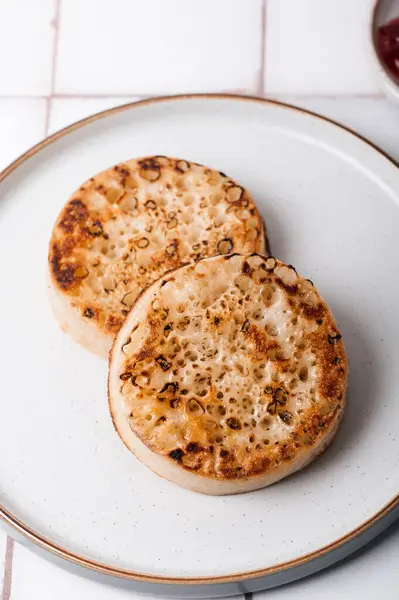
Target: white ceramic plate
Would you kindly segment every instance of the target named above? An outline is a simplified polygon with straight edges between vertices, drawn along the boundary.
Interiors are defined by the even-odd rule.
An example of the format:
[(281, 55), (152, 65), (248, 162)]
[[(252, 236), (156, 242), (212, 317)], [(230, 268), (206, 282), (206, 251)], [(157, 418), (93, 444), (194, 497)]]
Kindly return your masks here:
[[(399, 376), (398, 279), (399, 235), (399, 169), (386, 157), (359, 138), (328, 121), (292, 107), (252, 99), (194, 96), (149, 101), (105, 112), (58, 133), (12, 165), (3, 175), (0, 208), (1, 305), (0, 452), (0, 514), (14, 530), (74, 564), (89, 566), (94, 572), (118, 576), (145, 590), (154, 592), (154, 584), (162, 585), (162, 594), (216, 595), (265, 588), (304, 575), (338, 559), (371, 537), (392, 520), (399, 498)], [(313, 280), (333, 310), (344, 337), (350, 365), (348, 408), (337, 438), (327, 452), (303, 472), (262, 491), (234, 497), (204, 497), (179, 488), (155, 476), (130, 454), (113, 431), (106, 400), (107, 365), (75, 344), (58, 329), (47, 300), (46, 267), (47, 246), (54, 220), (70, 193), (92, 174), (126, 158), (155, 153), (182, 157), (210, 165), (240, 180), (254, 195), (267, 222), (273, 253)]]

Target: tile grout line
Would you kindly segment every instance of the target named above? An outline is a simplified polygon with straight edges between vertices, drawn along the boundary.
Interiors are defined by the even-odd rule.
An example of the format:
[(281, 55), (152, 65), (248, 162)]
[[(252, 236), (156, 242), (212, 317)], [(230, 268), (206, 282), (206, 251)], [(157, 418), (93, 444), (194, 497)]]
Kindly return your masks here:
[(45, 98), (45, 115), (44, 132), (43, 136), (45, 139), (48, 135), (49, 129), (50, 116), (51, 106), (51, 97), (49, 96)]
[(265, 94), (265, 59), (266, 37), (266, 27), (267, 23), (266, 14), (266, 0), (262, 0), (261, 10), (260, 25), (261, 30), (260, 51), (260, 67), (258, 76), (257, 95), (263, 97)]
[(119, 98), (128, 100), (133, 97), (143, 99), (145, 99), (155, 95), (153, 94), (131, 93), (132, 94), (110, 93), (77, 94), (69, 93), (58, 93), (54, 92), (51, 96), (52, 99), (96, 99)]
[(50, 94), (46, 98), (45, 132), (44, 133), (47, 137), (49, 130), (50, 118), (51, 106), (51, 102), (55, 92), (55, 82), (57, 63), (59, 36), (60, 14), (61, 4), (61, 0), (55, 0), (55, 15), (52, 24), (54, 28), (54, 36), (52, 54), (51, 68), (50, 79)]
[(386, 96), (382, 92), (370, 93), (351, 93), (347, 94), (313, 93), (307, 93), (299, 94), (294, 92), (290, 93), (285, 92), (281, 93), (277, 91), (271, 91), (264, 94), (266, 99), (275, 99), (284, 101), (284, 99), (311, 100), (381, 100), (385, 100)]
[[(54, 99), (79, 99), (86, 100), (96, 99), (119, 98), (128, 100), (133, 97), (139, 99), (155, 98), (164, 95), (158, 94), (144, 94), (140, 93), (124, 94), (75, 94), (57, 93), (46, 95), (36, 95), (32, 94), (12, 95), (0, 94), (0, 100), (44, 100), (46, 101)], [(271, 92), (264, 95), (270, 98), (274, 96), (279, 98), (314, 99), (348, 100), (355, 99), (385, 99), (384, 93), (371, 93), (329, 94), (309, 93), (299, 94), (294, 92), (288, 93)], [(237, 89), (221, 90), (209, 93), (221, 94), (246, 95), (246, 90), (235, 88)]]
[(12, 579), (13, 559), (14, 541), (10, 536), (7, 536), (5, 558), (4, 577), (3, 581), (2, 600), (10, 600), (11, 591)]

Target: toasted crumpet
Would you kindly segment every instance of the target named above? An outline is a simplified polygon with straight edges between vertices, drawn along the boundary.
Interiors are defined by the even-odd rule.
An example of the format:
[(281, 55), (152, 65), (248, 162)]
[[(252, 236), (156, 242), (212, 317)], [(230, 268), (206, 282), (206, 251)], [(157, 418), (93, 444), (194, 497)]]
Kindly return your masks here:
[(72, 196), (62, 210), (53, 230), (49, 249), (50, 297), (54, 311), (62, 327), (84, 346), (99, 355), (107, 356), (113, 340), (140, 291), (169, 270), (204, 257), (237, 252), (265, 251), (267, 247), (262, 220), (251, 197), (244, 188), (224, 174), (201, 165), (183, 160), (158, 156), (128, 161), (115, 166), (86, 181)]
[(110, 357), (109, 388), (109, 405), (115, 428), (126, 446), (144, 463), (161, 476), (189, 489), (208, 494), (233, 494), (257, 489), (276, 482), (310, 463), (329, 443), (337, 430), (344, 408), (347, 377), (347, 364), (343, 343), (332, 314), (312, 283), (300, 277), (292, 266), (286, 265), (271, 257), (234, 254), (209, 258), (177, 269), (151, 285), (138, 299), (116, 339)]

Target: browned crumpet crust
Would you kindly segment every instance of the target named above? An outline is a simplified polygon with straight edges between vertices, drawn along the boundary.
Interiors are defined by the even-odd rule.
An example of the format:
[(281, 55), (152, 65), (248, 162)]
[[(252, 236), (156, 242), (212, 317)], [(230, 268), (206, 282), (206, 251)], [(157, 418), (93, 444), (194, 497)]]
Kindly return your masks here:
[(300, 277), (292, 266), (286, 265), (272, 257), (233, 255), (205, 259), (178, 269), (148, 288), (134, 306), (115, 341), (110, 358), (109, 403), (115, 427), (128, 448), (156, 472), (181, 485), (201, 492), (215, 494), (234, 493), (256, 489), (274, 482), (305, 466), (323, 450), (335, 434), (344, 409), (347, 377), (347, 363), (342, 339), (329, 309), (311, 282)]
[(158, 156), (126, 161), (100, 173), (87, 181), (76, 191), (61, 211), (52, 233), (49, 251), (49, 265), (52, 303), (60, 324), (84, 345), (99, 354), (106, 355), (127, 314), (140, 291), (164, 273), (183, 264), (205, 257), (234, 252), (264, 251), (266, 247), (265, 234), (262, 220), (250, 195), (244, 188), (222, 173), (189, 161)]

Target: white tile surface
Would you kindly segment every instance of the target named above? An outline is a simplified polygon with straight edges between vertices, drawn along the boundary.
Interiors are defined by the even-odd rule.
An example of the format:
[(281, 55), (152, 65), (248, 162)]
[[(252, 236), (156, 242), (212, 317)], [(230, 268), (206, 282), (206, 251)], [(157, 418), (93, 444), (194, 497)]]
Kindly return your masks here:
[(399, 593), (399, 523), (396, 523), (389, 532), (352, 558), (312, 577), (266, 592), (254, 595), (254, 600), (378, 600), (398, 600)]
[(68, 0), (61, 4), (61, 21), (56, 82), (56, 92), (93, 94), (98, 93), (157, 94), (190, 91), (205, 91), (235, 89), (253, 90), (256, 83), (260, 66), (261, 0), (157, 0), (112, 0), (112, 11), (109, 3), (95, 0)]
[(287, 103), (296, 105), (330, 118), (356, 131), (377, 145), (399, 162), (399, 106), (383, 98), (323, 98), (303, 98), (295, 96), (277, 96), (275, 98)]
[(268, 93), (371, 93), (377, 90), (368, 60), (366, 40), (369, 15), (374, 0), (267, 0), (267, 28), (265, 50), (265, 88)]
[[(98, 583), (71, 573), (37, 556), (23, 546), (16, 544), (14, 550), (13, 580), (10, 600), (122, 600), (142, 600), (146, 597), (156, 599), (152, 596), (144, 596), (132, 591), (127, 591)], [(244, 599), (239, 595), (236, 600)]]
[(0, 95), (11, 95), (15, 94), (28, 95), (43, 95), (50, 92), (52, 54), (53, 50), (54, 28), (51, 22), (55, 15), (55, 0), (42, 0), (35, 2), (31, 0), (2, 0), (0, 4), (0, 70), (1, 74)]
[(3, 586), (4, 570), (5, 564), (6, 542), (7, 537), (5, 533), (0, 528), (0, 590), (2, 590)]
[(52, 133), (77, 121), (98, 112), (117, 106), (131, 102), (135, 102), (138, 98), (134, 97), (118, 98), (112, 97), (104, 98), (56, 98), (51, 101), (50, 117), (49, 122), (49, 133)]
[(15, 99), (5, 99), (0, 97), (0, 138), (2, 142), (0, 145), (0, 169), (2, 169), (21, 154), (44, 137), (46, 104), (45, 100), (37, 99), (27, 99), (23, 98)]

